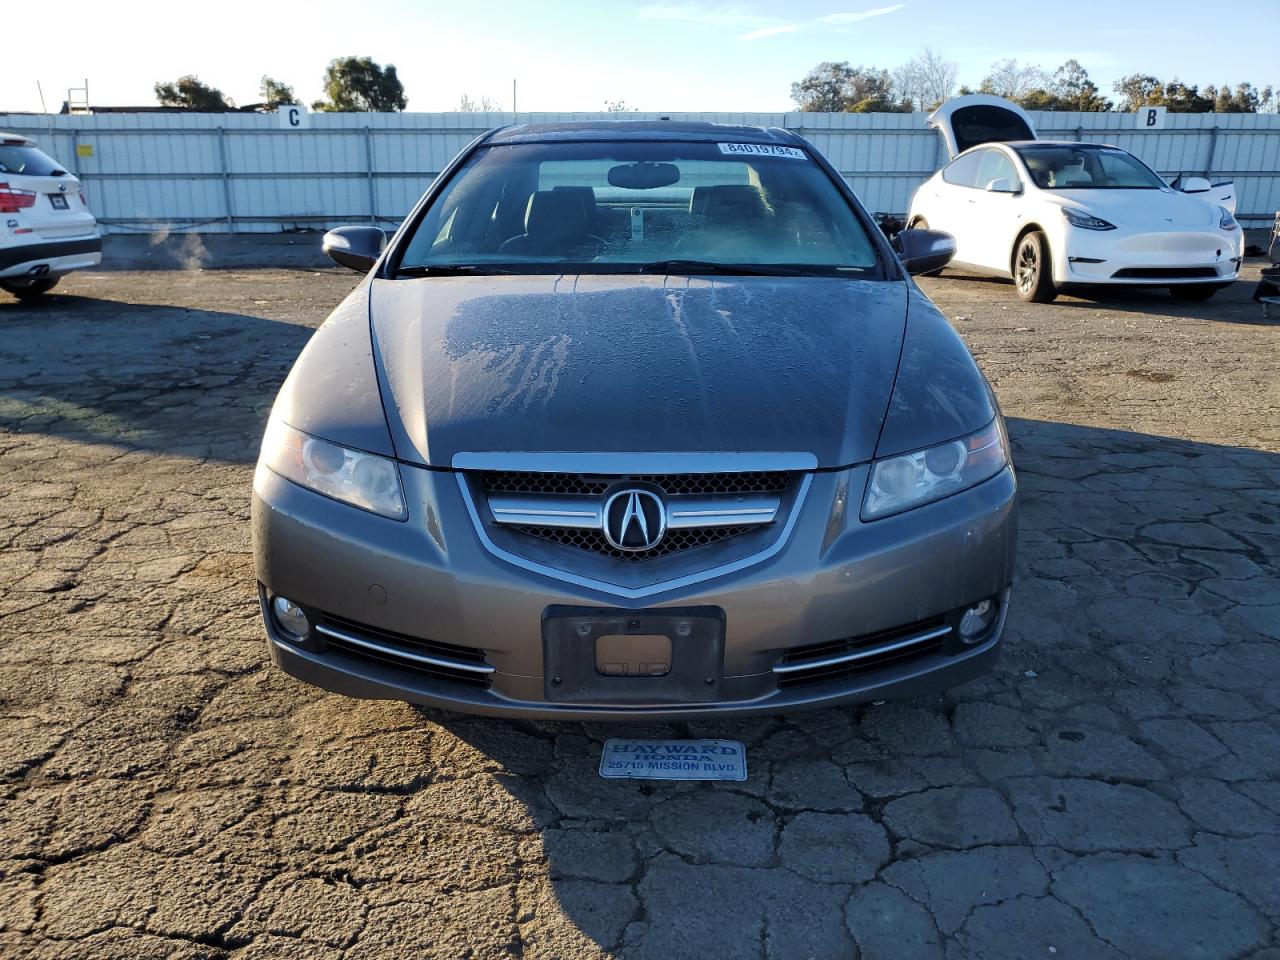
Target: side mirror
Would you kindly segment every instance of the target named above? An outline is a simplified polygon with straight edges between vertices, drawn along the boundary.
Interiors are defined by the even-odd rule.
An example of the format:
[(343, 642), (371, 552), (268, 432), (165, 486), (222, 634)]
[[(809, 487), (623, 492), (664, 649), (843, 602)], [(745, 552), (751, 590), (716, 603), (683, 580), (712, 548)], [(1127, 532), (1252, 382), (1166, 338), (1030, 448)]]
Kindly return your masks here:
[(956, 241), (951, 235), (940, 231), (913, 228), (900, 231), (894, 241), (894, 245), (907, 272), (913, 275), (930, 273), (941, 269), (949, 263), (956, 253)]
[(1178, 189), (1185, 193), (1198, 193), (1207, 192), (1212, 188), (1212, 184), (1208, 179), (1200, 177), (1191, 177), (1182, 179)]
[(323, 236), (322, 251), (337, 264), (361, 272), (367, 271), (376, 263), (386, 242), (386, 236), (383, 230), (370, 226), (344, 226), (329, 231)]
[(1017, 187), (1006, 178), (996, 178), (987, 183), (985, 189), (987, 192), (1008, 194), (1015, 194), (1020, 192), (1020, 187)]

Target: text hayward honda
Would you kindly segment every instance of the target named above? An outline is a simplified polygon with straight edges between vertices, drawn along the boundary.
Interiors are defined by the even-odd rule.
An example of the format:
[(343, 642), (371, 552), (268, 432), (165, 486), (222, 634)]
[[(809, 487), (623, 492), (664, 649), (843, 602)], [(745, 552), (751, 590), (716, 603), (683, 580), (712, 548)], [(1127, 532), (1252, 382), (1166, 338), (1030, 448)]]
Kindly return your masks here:
[(261, 604), (274, 662), (295, 677), (347, 695), (412, 701), (478, 713), (551, 717), (690, 717), (714, 713), (761, 713), (924, 693), (977, 676), (997, 657), (1015, 561), (1016, 488), (1004, 426), (991, 390), (956, 333), (907, 275), (944, 266), (955, 248), (944, 234), (905, 230), (891, 248), (838, 174), (808, 143), (787, 131), (671, 122), (513, 126), (481, 136), (443, 171), (388, 245), (374, 227), (344, 227), (325, 236), (332, 258), (369, 274), (314, 335), (291, 371), (271, 414), (254, 483), (253, 526)]

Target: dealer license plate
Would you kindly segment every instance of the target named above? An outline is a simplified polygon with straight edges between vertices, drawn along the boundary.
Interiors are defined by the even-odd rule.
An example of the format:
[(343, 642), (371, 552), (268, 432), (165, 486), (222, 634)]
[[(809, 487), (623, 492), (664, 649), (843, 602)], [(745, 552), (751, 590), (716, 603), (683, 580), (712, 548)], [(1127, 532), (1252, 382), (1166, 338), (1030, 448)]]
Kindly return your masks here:
[(715, 739), (697, 740), (637, 740), (625, 738), (614, 738), (606, 741), (602, 754), (599, 771), (602, 778), (676, 780), (716, 780), (745, 781), (747, 777), (745, 747), (741, 742)]

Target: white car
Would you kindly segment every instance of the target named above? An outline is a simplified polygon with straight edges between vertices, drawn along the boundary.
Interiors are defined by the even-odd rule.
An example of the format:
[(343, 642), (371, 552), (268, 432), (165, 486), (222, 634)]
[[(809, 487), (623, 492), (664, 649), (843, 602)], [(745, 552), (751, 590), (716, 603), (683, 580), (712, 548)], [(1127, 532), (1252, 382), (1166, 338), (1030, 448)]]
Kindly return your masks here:
[(0, 288), (23, 300), (38, 297), (53, 288), (64, 273), (100, 264), (102, 244), (96, 219), (90, 212), (79, 181), (25, 137), (0, 132)]
[(1243, 254), (1243, 236), (1233, 214), (1232, 184), (1210, 185), (1206, 179), (1190, 178), (1175, 190), (1138, 158), (1119, 148), (1100, 144), (1037, 140), (1028, 116), (1016, 105), (996, 97), (975, 94), (948, 102), (929, 118), (942, 134), (952, 160), (915, 192), (906, 225), (944, 231), (956, 237), (957, 252), (951, 263), (969, 270), (1013, 279), (1021, 299), (1042, 302), (1052, 301), (1060, 288), (1082, 285), (1138, 285), (1167, 287), (1177, 299), (1202, 301), (1237, 278)]

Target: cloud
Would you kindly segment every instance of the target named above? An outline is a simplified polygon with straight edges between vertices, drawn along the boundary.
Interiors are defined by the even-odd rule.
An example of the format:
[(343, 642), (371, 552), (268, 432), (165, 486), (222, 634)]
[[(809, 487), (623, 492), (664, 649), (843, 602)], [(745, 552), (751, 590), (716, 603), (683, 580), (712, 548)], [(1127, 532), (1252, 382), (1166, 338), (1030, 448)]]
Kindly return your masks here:
[(739, 30), (759, 30), (778, 24), (777, 18), (759, 16), (736, 7), (729, 6), (705, 7), (691, 4), (655, 3), (640, 8), (636, 15), (644, 19)]
[(857, 12), (840, 12), (829, 14), (819, 18), (813, 22), (833, 25), (845, 25), (892, 13), (904, 8), (907, 4), (903, 3)]
[(771, 36), (795, 32), (801, 29), (803, 25), (799, 24), (780, 24), (761, 28), (739, 35), (736, 39), (745, 41), (765, 38)]
[(808, 21), (773, 23), (769, 25), (757, 27), (736, 37), (739, 41), (752, 41), (774, 36), (794, 33), (819, 26), (833, 27), (842, 27), (895, 12), (904, 8), (907, 4), (903, 3), (861, 11), (835, 12)]

